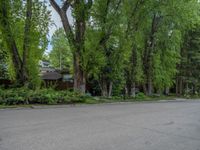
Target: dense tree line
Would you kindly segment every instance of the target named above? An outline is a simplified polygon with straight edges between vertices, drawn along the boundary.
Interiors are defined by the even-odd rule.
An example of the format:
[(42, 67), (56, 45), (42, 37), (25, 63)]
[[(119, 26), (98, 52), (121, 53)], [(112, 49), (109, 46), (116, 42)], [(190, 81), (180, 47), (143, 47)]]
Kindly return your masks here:
[(2, 0), (0, 2), (0, 29), (2, 36), (3, 41), (3, 45), (5, 45), (8, 55), (8, 63), (10, 75), (12, 79), (16, 80), (19, 86), (23, 86), (27, 84), (32, 84), (33, 87), (39, 85), (38, 68), (38, 62), (42, 55), (46, 47), (48, 41), (47, 40), (48, 26), (50, 22), (50, 13), (47, 9), (47, 6), (42, 2), (38, 0), (29, 0), (25, 1), (17, 0), (10, 0), (6, 1)]
[[(166, 1), (164, 0), (100, 0), (60, 0), (62, 1), (49, 0), (51, 5), (59, 15), (63, 25), (63, 29), (58, 29), (54, 34), (51, 42), (53, 49), (49, 55), (49, 59), (56, 68), (65, 69), (71, 69), (74, 75), (74, 89), (79, 90), (84, 93), (86, 90), (86, 84), (89, 83), (100, 90), (102, 96), (120, 95), (124, 93), (134, 97), (137, 89), (148, 95), (155, 93), (169, 93), (169, 89), (175, 88), (177, 94), (195, 93), (200, 92), (199, 80), (200, 58), (200, 29), (200, 19), (199, 15), (200, 7), (198, 0), (181, 0), (177, 1), (171, 0)], [(50, 14), (46, 7), (47, 3), (35, 0), (16, 1), (0, 1), (0, 29), (2, 36), (2, 40), (6, 50), (10, 66), (15, 79), (22, 85), (26, 83), (35, 83), (37, 76), (37, 61), (42, 58), (47, 42), (48, 27), (50, 23)], [(69, 20), (69, 12), (71, 17), (73, 21)]]

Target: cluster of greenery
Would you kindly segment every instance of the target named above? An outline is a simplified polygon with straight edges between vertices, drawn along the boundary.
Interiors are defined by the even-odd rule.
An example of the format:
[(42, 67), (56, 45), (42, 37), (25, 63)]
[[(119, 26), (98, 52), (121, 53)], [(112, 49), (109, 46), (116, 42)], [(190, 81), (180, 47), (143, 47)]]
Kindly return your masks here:
[(67, 91), (56, 91), (52, 89), (47, 89), (31, 90), (27, 88), (12, 88), (10, 89), (0, 89), (0, 105), (11, 105), (37, 104), (65, 104), (84, 103), (89, 103), (95, 101), (95, 99), (89, 95), (84, 94), (79, 92)]
[[(109, 97), (115, 95), (119, 95), (124, 92), (131, 96), (135, 96), (137, 87), (147, 95), (151, 95), (154, 93), (164, 93), (168, 94), (171, 87), (176, 87), (176, 92), (181, 95), (186, 94), (195, 94), (200, 92), (199, 81), (198, 61), (200, 60), (199, 49), (200, 43), (198, 43), (200, 22), (199, 18), (200, 3), (196, 0), (165, 1), (159, 0), (155, 1), (149, 0), (130, 0), (126, 1), (116, 0), (95, 0), (91, 8), (85, 12), (87, 17), (82, 21), (85, 23), (84, 38), (82, 41), (83, 45), (82, 50), (76, 49), (71, 41), (78, 33), (71, 27), (72, 33), (69, 35), (69, 30), (65, 28), (66, 22), (62, 21), (67, 37), (65, 44), (68, 43), (73, 55), (77, 52), (80, 53), (80, 67), (86, 79), (90, 84), (94, 80), (101, 92), (101, 95)], [(62, 8), (69, 2), (63, 2), (63, 7), (57, 8), (58, 5), (52, 0), (51, 3), (62, 19), (63, 15), (58, 11), (66, 11)], [(72, 15), (77, 22), (81, 15), (72, 11)], [(55, 36), (62, 41), (63, 37), (55, 33)], [(74, 59), (69, 55), (65, 55), (66, 60)], [(89, 4), (82, 1), (80, 6)], [(51, 53), (58, 52), (55, 47)], [(74, 8), (79, 6), (74, 4)], [(55, 32), (61, 32), (61, 28), (59, 30)], [(97, 89), (95, 84), (93, 89)], [(74, 23), (75, 27), (79, 25)], [(81, 10), (82, 8), (75, 8)], [(74, 69), (77, 70), (76, 65)]]
[(59, 91), (49, 88), (48, 90), (47, 88), (35, 90), (31, 90), (28, 88), (22, 87), (24, 88), (11, 88), (7, 89), (1, 88), (0, 91), (0, 107), (4, 107), (12, 105), (28, 106), (35, 105), (53, 105), (57, 104), (61, 105), (66, 104), (94, 104), (105, 103), (126, 102), (147, 101), (152, 101), (163, 99), (167, 99), (167, 98), (171, 99), (175, 98), (173, 96), (169, 97), (161, 96), (161, 97), (156, 95), (152, 96), (146, 96), (143, 92), (137, 93), (135, 97), (127, 97), (124, 95), (118, 96), (114, 96), (109, 98), (105, 97), (94, 97), (89, 94), (89, 93), (85, 94), (68, 90), (64, 91)]
[[(146, 95), (151, 96), (155, 94), (169, 93), (170, 89), (174, 88), (174, 92), (179, 95), (188, 94), (198, 94), (200, 90), (200, 1), (196, 0), (124, 0), (80, 0), (76, 1), (62, 0), (58, 3), (54, 0), (49, 0), (49, 2), (61, 18), (63, 28), (58, 29), (53, 36), (51, 42), (53, 49), (47, 57), (55, 68), (70, 70), (73, 74), (74, 82), (74, 89), (83, 93), (87, 92), (86, 83), (90, 83), (92, 90), (98, 92), (105, 97), (127, 95), (131, 97), (138, 97), (138, 92), (142, 92)], [(41, 84), (39, 76), (38, 62), (43, 56), (48, 42), (47, 37), (49, 25), (53, 22), (50, 19), (50, 13), (47, 8), (48, 3), (44, 1), (34, 0), (9, 0), (5, 1), (0, 1), (0, 59), (1, 69), (6, 63), (9, 78), (16, 81), (17, 85), (22, 87), (27, 85), (33, 89), (37, 89)], [(62, 104), (65, 100), (60, 99), (57, 92), (44, 92), (46, 90), (36, 91), (36, 98), (38, 94), (44, 95), (44, 99), (51, 96), (53, 101), (41, 103), (59, 103), (59, 99)], [(31, 103), (31, 101), (38, 102), (28, 98), (20, 98), (24, 96), (19, 95), (18, 99), (24, 99), (21, 101)], [(34, 91), (30, 90), (29, 94), (34, 96)], [(8, 93), (16, 93), (11, 89)], [(6, 100), (7, 96), (1, 96)], [(73, 19), (68, 18), (69, 14)], [(65, 95), (65, 91), (60, 93)]]
[[(6, 66), (7, 55), (5, 51), (2, 49), (0, 52), (0, 80), (2, 78), (3, 79), (7, 79), (8, 78), (8, 74)], [(3, 45), (0, 40), (0, 49), (3, 48)]]
[(31, 84), (32, 88), (40, 85), (40, 80), (38, 75), (39, 73), (38, 62), (42, 57), (48, 43), (47, 37), (48, 31), (48, 27), (50, 23), (50, 13), (47, 9), (47, 7), (45, 3), (41, 1), (35, 0), (27, 0), (26, 2), (21, 0), (9, 0), (7, 1), (0, 1), (0, 36), (1, 34), (0, 40), (2, 43), (3, 47), (0, 48), (1, 51), (5, 51), (7, 56), (6, 65), (8, 69), (10, 79), (16, 81), (21, 86), (27, 84)]
[(56, 30), (52, 37), (51, 42), (52, 47), (53, 47), (51, 51), (47, 56), (48, 56), (47, 59), (48, 60), (51, 62), (52, 66), (58, 69), (62, 70), (67, 69), (71, 70), (73, 68), (72, 65), (73, 64), (72, 59), (72, 53), (68, 43), (67, 38), (63, 29), (61, 28), (57, 30)]

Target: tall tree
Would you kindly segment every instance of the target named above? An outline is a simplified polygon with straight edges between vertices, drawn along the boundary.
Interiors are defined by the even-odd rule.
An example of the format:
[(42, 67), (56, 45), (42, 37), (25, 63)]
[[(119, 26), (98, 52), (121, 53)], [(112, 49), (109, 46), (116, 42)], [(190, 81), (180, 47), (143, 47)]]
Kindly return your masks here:
[(136, 85), (138, 85), (144, 82), (144, 78), (143, 71), (142, 66), (143, 68), (142, 61), (142, 56), (144, 45), (144, 36), (143, 31), (145, 28), (146, 21), (148, 14), (148, 9), (149, 1), (138, 0), (134, 0), (134, 1), (129, 0), (129, 1), (124, 2), (123, 8), (123, 12), (125, 20), (124, 37), (126, 40), (125, 45), (129, 52), (129, 58), (127, 62), (126, 63), (125, 71), (126, 79), (126, 83), (127, 95), (135, 97), (136, 93)]
[[(61, 8), (59, 5), (55, 0), (50, 0), (50, 2), (54, 9), (56, 10), (60, 17), (67, 37), (73, 54), (73, 58), (74, 64), (73, 62), (74, 72), (74, 89), (80, 91), (84, 93), (86, 89), (86, 72), (82, 66), (83, 59), (83, 55), (85, 52), (85, 39), (86, 25), (88, 20), (90, 19), (89, 15), (90, 11), (93, 1), (91, 0), (86, 1), (84, 0), (63, 0)], [(73, 17), (75, 21), (71, 27), (70, 23), (67, 15), (67, 11), (71, 8), (72, 13), (71, 17)], [(73, 30), (72, 26), (75, 26)]]
[(63, 29), (61, 28), (57, 30), (56, 30), (52, 37), (51, 43), (52, 47), (52, 51), (49, 54), (49, 60), (50, 60), (52, 65), (56, 68), (61, 69), (59, 70), (66, 69), (72, 69), (72, 52), (69, 46), (69, 44), (67, 38)]
[[(8, 57), (7, 53), (5, 49), (5, 47), (1, 38), (0, 39), (0, 79), (3, 78), (3, 79), (7, 79), (8, 78), (8, 74), (7, 63), (6, 62), (8, 58), (6, 57)], [(0, 35), (1, 37), (1, 32)]]
[(97, 78), (101, 90), (102, 96), (111, 96), (112, 94), (113, 85), (115, 86), (116, 82), (121, 82), (121, 81), (123, 77), (123, 64), (125, 51), (124, 50), (122, 44), (123, 39), (121, 35), (122, 33), (123, 26), (119, 26), (122, 22), (122, 17), (120, 17), (122, 12), (122, 1), (120, 0), (98, 0), (94, 2), (94, 5), (92, 15), (93, 23), (91, 27), (93, 31), (93, 36), (97, 36), (98, 37), (95, 48), (96, 48), (96, 51), (101, 51), (104, 55), (104, 62), (100, 68), (100, 70)]
[(183, 45), (181, 49), (181, 62), (178, 67), (179, 73), (178, 71), (177, 78), (177, 82), (176, 86), (177, 91), (177, 95), (186, 94), (194, 94), (197, 92), (199, 92), (200, 88), (199, 82), (200, 80), (199, 72), (200, 64), (200, 50), (199, 52), (200, 46), (200, 27), (198, 23), (196, 26), (185, 33)]
[(155, 90), (159, 91), (172, 86), (174, 82), (174, 78), (177, 71), (176, 65), (180, 62), (180, 46), (182, 42), (182, 34), (185, 29), (190, 27), (196, 21), (194, 21), (197, 15), (199, 5), (197, 1), (193, 0), (187, 1), (188, 0), (175, 1), (171, 0), (167, 1), (136, 0), (132, 1), (124, 1), (124, 16), (126, 24), (125, 28), (126, 34), (125, 38), (127, 41), (127, 48), (130, 52), (129, 58), (131, 59), (127, 62), (127, 66), (125, 70), (126, 74), (128, 94), (134, 96), (135, 94), (135, 86), (137, 82), (139, 85), (143, 84), (145, 94), (151, 95)]
[(34, 79), (38, 78), (37, 65), (39, 57), (41, 57), (44, 50), (47, 44), (47, 40), (46, 35), (48, 31), (49, 19), (49, 13), (44, 3), (37, 0), (28, 0), (25, 2), (18, 0), (14, 1), (0, 1), (0, 28), (2, 32), (3, 36), (3, 41), (6, 43), (9, 56), (11, 60), (14, 71), (16, 81), (21, 85), (25, 85), (26, 83), (30, 81), (34, 84), (36, 80)]
[[(1, 16), (0, 18), (1, 24), (0, 22), (2, 32), (8, 48), (9, 49), (11, 54), (12, 54), (12, 60), (15, 67), (16, 77), (18, 79), (20, 84), (25, 84), (26, 79), (27, 81), (27, 75), (26, 77), (27, 72), (25, 68), (25, 65), (23, 65), (23, 61), (20, 57), (19, 51), (17, 47), (15, 39), (14, 39), (10, 23), (10, 10), (9, 1), (1, 1), (0, 4), (0, 8), (1, 8), (0, 12)], [(32, 3), (31, 1), (27, 3), (27, 15), (31, 10), (32, 12)], [(31, 16), (32, 15), (29, 15), (26, 20), (30, 20)], [(28, 34), (25, 38), (24, 36), (24, 41), (26, 41), (28, 36)], [(28, 24), (26, 28), (29, 28)], [(26, 48), (26, 47), (27, 46), (23, 47)]]

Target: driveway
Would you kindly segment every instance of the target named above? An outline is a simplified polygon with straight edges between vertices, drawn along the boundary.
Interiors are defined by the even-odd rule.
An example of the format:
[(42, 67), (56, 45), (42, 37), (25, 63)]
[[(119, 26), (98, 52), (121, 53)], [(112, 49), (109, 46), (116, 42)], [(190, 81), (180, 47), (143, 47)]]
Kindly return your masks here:
[(200, 101), (187, 101), (183, 102), (168, 102), (146, 103), (109, 104), (78, 106), (57, 108), (25, 109), (15, 110), (17, 109), (10, 109), (0, 110), (0, 150), (200, 150)]

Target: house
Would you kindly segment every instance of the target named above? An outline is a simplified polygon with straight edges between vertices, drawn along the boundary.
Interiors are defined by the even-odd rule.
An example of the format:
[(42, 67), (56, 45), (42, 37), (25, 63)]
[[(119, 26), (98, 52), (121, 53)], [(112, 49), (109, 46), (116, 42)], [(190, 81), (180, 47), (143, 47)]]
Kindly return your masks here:
[(55, 68), (51, 66), (50, 62), (46, 61), (40, 61), (39, 65), (40, 67), (40, 76), (43, 81), (43, 86), (48, 87), (55, 87), (57, 89), (66, 89), (73, 88), (73, 78), (69, 71), (66, 69), (61, 70), (55, 69)]
[(57, 70), (53, 67), (52, 67), (49, 61), (39, 61), (40, 75), (42, 75), (44, 73), (50, 72), (54, 72)]

